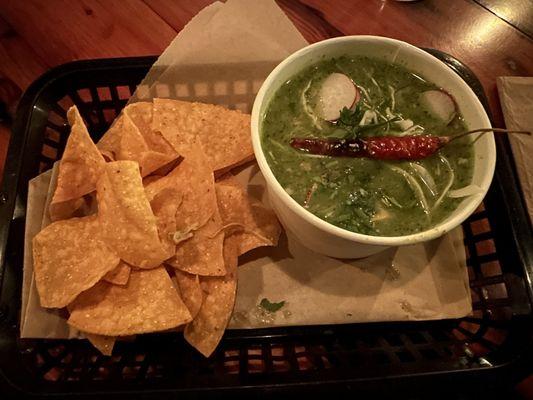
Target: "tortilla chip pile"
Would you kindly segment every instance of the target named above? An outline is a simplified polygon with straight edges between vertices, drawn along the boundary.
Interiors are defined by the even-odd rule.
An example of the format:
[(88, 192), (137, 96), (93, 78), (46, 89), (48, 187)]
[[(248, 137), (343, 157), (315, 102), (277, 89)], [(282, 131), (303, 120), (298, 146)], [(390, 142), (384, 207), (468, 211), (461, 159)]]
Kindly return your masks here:
[(212, 353), (221, 339), (232, 312), (236, 293), (238, 256), (260, 246), (276, 246), (281, 229), (275, 215), (261, 204), (250, 199), (228, 171), (253, 158), (249, 130), (250, 116), (213, 105), (154, 98), (153, 103), (143, 102), (127, 106), (109, 130), (95, 146), (76, 107), (67, 111), (71, 132), (60, 164), (57, 184), (49, 211), (54, 222), (42, 230), (33, 240), (34, 272), (41, 305), (50, 308), (67, 308), (70, 314), (68, 323), (83, 332), (103, 354), (110, 354), (117, 338), (158, 331), (183, 331), (186, 340), (206, 357)]

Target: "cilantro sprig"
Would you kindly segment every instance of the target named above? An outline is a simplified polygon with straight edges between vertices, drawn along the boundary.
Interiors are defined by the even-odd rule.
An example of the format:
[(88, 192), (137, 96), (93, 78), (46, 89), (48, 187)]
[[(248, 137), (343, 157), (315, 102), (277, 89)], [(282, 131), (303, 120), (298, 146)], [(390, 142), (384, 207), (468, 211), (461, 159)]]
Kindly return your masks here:
[(279, 303), (271, 302), (266, 298), (263, 298), (260, 303), (259, 305), (264, 309), (269, 312), (275, 312), (279, 310), (285, 305), (285, 301), (277, 302)]
[(399, 117), (394, 117), (388, 120), (372, 124), (369, 124), (361, 126), (359, 125), (363, 117), (364, 112), (358, 103), (355, 108), (352, 110), (345, 107), (341, 110), (339, 119), (337, 121), (337, 126), (345, 130), (347, 132), (343, 139), (355, 139), (359, 137), (363, 132), (367, 130), (384, 126), (396, 121), (399, 120)]

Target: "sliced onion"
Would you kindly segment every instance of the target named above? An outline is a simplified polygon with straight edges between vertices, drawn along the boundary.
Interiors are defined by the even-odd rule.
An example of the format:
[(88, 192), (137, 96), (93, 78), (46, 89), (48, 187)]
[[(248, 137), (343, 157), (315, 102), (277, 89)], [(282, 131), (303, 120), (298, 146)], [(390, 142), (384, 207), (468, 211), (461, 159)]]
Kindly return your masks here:
[(420, 96), (420, 101), (422, 105), (430, 111), (433, 115), (447, 123), (451, 121), (454, 117), (456, 113), (456, 104), (454, 100), (451, 95), (444, 91), (440, 90), (430, 90), (423, 92)]
[(414, 122), (412, 120), (408, 119), (404, 120), (401, 120), (393, 122), (403, 131), (405, 131), (409, 129), (414, 126)]
[(389, 91), (390, 91), (391, 99), (391, 109), (394, 110), (395, 108), (396, 101), (395, 96), (395, 89), (390, 85), (388, 85)]
[(340, 73), (332, 73), (324, 80), (317, 96), (316, 114), (327, 121), (335, 121), (340, 117), (340, 113), (343, 108), (352, 108), (354, 104), (358, 101), (360, 97), (359, 92), (352, 80), (347, 75)]
[(313, 112), (309, 106), (308, 104), (306, 95), (311, 85), (312, 81), (311, 79), (307, 84), (305, 88), (303, 90), (300, 97), (301, 104), (304, 111), (308, 116), (311, 120), (313, 124), (317, 129), (322, 130), (322, 126), (321, 128), (319, 121), (318, 123), (318, 118)]
[(466, 197), (482, 193), (483, 189), (477, 185), (473, 184), (472, 184), (462, 188), (453, 190), (449, 190), (447, 196), (451, 198), (459, 198)]
[(420, 179), (428, 189), (433, 197), (437, 194), (437, 189), (436, 184), (433, 178), (427, 169), (423, 166), (419, 164), (410, 162), (409, 164), (412, 169), (418, 174)]
[(377, 115), (375, 111), (373, 110), (366, 110), (361, 119), (359, 123), (359, 126), (363, 126), (367, 125), (371, 123), (375, 123), (375, 122), (377, 119)]
[(424, 127), (421, 127), (423, 126), (417, 124), (412, 126), (408, 129), (398, 134), (397, 136), (406, 136), (414, 134), (419, 134), (423, 132), (424, 131)]
[(381, 207), (379, 207), (378, 206), (377, 211), (374, 215), (371, 220), (371, 222), (376, 222), (388, 219), (391, 217), (390, 213), (388, 211)]
[(449, 179), (443, 191), (440, 196), (434, 204), (432, 208), (432, 210), (437, 208), (443, 200), (445, 196), (446, 196), (450, 189), (453, 184), (455, 178), (455, 174), (454, 171), (449, 162), (446, 158), (441, 155), (439, 155), (439, 157), (442, 163), (445, 164), (449, 171)]
[(421, 204), (425, 214), (429, 215), (429, 208), (428, 203), (424, 195), (423, 191), (421, 187), (413, 176), (412, 176), (406, 171), (401, 168), (394, 166), (390, 165), (389, 167), (395, 172), (403, 176), (410, 187), (413, 191), (416, 197), (417, 197)]

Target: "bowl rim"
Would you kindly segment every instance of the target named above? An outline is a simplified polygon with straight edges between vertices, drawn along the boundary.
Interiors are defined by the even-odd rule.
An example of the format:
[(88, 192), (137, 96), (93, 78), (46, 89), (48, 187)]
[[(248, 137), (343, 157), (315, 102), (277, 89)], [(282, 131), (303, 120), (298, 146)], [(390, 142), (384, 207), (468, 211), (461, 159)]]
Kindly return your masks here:
[(274, 190), (284, 205), (290, 208), (295, 214), (315, 227), (327, 233), (350, 241), (373, 245), (394, 246), (419, 243), (437, 238), (457, 227), (473, 213), (481, 203), (489, 188), (494, 174), (496, 159), (496, 151), (493, 133), (485, 135), (488, 141), (488, 151), (486, 164), (480, 185), (482, 193), (457, 212), (450, 218), (422, 232), (401, 236), (373, 236), (350, 231), (332, 224), (324, 220), (307, 210), (289, 195), (280, 184), (270, 168), (262, 150), (260, 132), (261, 117), (260, 112), (267, 91), (284, 68), (295, 60), (310, 53), (339, 42), (364, 42), (372, 41), (384, 43), (395, 44), (432, 62), (451, 76), (457, 81), (461, 89), (468, 97), (467, 101), (473, 106), (483, 121), (481, 128), (492, 128), (491, 124), (486, 112), (477, 96), (464, 80), (439, 59), (415, 46), (399, 40), (380, 36), (364, 35), (354, 35), (328, 39), (311, 44), (295, 52), (286, 58), (276, 66), (263, 83), (254, 101), (251, 117), (251, 132), (253, 149), (260, 169), (265, 179), (268, 190)]

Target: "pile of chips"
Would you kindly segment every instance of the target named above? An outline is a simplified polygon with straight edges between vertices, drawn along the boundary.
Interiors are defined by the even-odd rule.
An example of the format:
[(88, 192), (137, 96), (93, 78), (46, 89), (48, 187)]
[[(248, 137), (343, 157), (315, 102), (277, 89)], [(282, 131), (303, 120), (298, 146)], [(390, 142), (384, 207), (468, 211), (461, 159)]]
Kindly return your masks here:
[(249, 197), (231, 174), (233, 168), (253, 159), (250, 137), (250, 116), (218, 106), (165, 99), (155, 99), (151, 102), (134, 103), (126, 107), (113, 125), (98, 143), (94, 144), (77, 109), (73, 107), (67, 112), (71, 131), (59, 168), (57, 184), (49, 211), (53, 222), (36, 235), (33, 241), (34, 272), (41, 305), (48, 308), (68, 308), (68, 323), (82, 332), (103, 354), (110, 354), (117, 338), (159, 331), (183, 331), (185, 339), (206, 357), (212, 354), (223, 335), (232, 313), (236, 294), (238, 256), (260, 246), (276, 246), (280, 232), (280, 226), (273, 212)]

